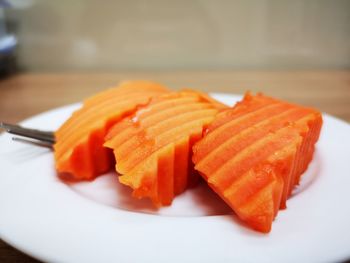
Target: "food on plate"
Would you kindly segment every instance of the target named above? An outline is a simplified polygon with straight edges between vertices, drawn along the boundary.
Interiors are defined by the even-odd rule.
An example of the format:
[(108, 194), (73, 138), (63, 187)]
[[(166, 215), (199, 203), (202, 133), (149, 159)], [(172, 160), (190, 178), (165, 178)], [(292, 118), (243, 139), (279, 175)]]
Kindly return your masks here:
[(203, 94), (195, 91), (186, 90), (166, 94), (152, 98), (148, 104), (139, 108), (136, 112), (117, 123), (112, 127), (106, 137), (105, 147), (113, 149), (116, 161), (116, 171), (120, 174), (119, 181), (123, 184), (130, 186), (133, 190), (133, 196), (138, 198), (149, 197), (157, 207), (171, 204), (174, 196), (181, 193), (190, 186), (196, 184), (199, 176), (194, 171), (191, 159), (192, 155), (192, 145), (202, 137), (203, 129), (210, 124), (219, 111), (228, 107)]
[(55, 133), (54, 153), (57, 171), (67, 179), (74, 180), (90, 180), (112, 168), (114, 164), (121, 183), (132, 188), (134, 198), (149, 198), (156, 207), (171, 205), (173, 198), (198, 183), (200, 173), (210, 187), (231, 207), (241, 220), (254, 229), (266, 233), (270, 231), (272, 223), (279, 210), (286, 208), (286, 202), (312, 159), (315, 147), (322, 125), (322, 116), (319, 111), (286, 102), (260, 94), (254, 95), (247, 93), (242, 100), (230, 108), (200, 91), (186, 90), (173, 92), (160, 84), (148, 81), (129, 81), (98, 94), (84, 101), (83, 106), (72, 115)]
[(160, 84), (148, 81), (131, 81), (121, 83), (118, 87), (112, 88), (97, 94), (84, 101), (83, 106), (72, 115), (55, 133), (54, 155), (56, 164), (57, 171), (63, 175), (66, 179), (75, 180), (90, 180), (112, 168), (114, 163), (113, 155), (109, 149), (103, 147), (104, 138), (109, 128), (121, 119), (126, 115), (132, 113), (138, 105), (146, 104), (152, 96), (166, 93), (170, 90)]
[(239, 218), (252, 228), (265, 233), (271, 231), (271, 225), (279, 210), (286, 207), (286, 200), (291, 194), (293, 189), (299, 182), (301, 176), (312, 159), (316, 143), (319, 137), (323, 117), (319, 111), (285, 102), (259, 94), (254, 96), (247, 93), (242, 101), (238, 103), (232, 108), (220, 112), (206, 130), (202, 139), (193, 146), (193, 159), (195, 167), (213, 190), (232, 208)]

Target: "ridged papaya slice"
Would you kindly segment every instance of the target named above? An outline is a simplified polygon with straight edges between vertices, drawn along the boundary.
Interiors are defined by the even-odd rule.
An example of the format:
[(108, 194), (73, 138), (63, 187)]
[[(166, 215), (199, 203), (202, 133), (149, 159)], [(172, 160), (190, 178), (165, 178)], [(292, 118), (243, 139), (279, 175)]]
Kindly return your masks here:
[(286, 207), (286, 201), (295, 186), (299, 182), (301, 174), (306, 170), (309, 163), (312, 159), (314, 148), (319, 136), (322, 123), (322, 114), (317, 110), (292, 104), (259, 94), (255, 96), (247, 93), (242, 101), (238, 103), (233, 107), (217, 114), (213, 122), (206, 130), (203, 138), (193, 146), (193, 160), (195, 167), (212, 188), (223, 200), (227, 202), (240, 218), (253, 228), (262, 232), (269, 232), (273, 221), (279, 209)]
[(114, 125), (110, 130), (105, 139), (105, 146), (113, 150), (116, 161), (116, 170), (120, 175), (118, 181), (133, 188), (133, 195), (138, 198), (149, 197), (157, 207), (171, 204), (174, 196), (180, 194), (188, 187), (195, 184), (199, 177), (194, 174), (192, 160), (192, 145), (201, 138), (204, 127), (210, 124), (219, 110), (227, 107), (198, 92), (186, 90), (167, 94), (152, 98), (149, 104), (139, 108), (136, 112)]
[(113, 155), (110, 150), (103, 147), (104, 138), (110, 127), (127, 115), (135, 111), (138, 105), (147, 104), (151, 97), (162, 94), (167, 93), (168, 89), (160, 84), (148, 81), (130, 81), (121, 83), (118, 87), (112, 88), (97, 94), (84, 101), (83, 106), (72, 115), (55, 133), (54, 153), (57, 171), (64, 176), (65, 179), (74, 180), (90, 180), (112, 168), (114, 163)]

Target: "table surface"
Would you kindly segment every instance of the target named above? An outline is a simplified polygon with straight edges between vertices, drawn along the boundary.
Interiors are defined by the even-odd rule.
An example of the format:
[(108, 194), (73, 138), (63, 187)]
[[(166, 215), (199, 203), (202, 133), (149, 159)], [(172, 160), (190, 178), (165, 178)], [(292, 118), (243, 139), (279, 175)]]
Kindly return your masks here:
[[(185, 87), (198, 89), (209, 92), (220, 92), (242, 94), (246, 91), (260, 92), (296, 103), (315, 107), (325, 112), (350, 122), (350, 71), (328, 71), (212, 71), (148, 71), (104, 73), (31, 73), (19, 74), (0, 81), (0, 121), (15, 123), (36, 114), (53, 108), (80, 101), (84, 98), (104, 89), (116, 85), (120, 80), (141, 79), (153, 80), (165, 84), (174, 89)], [(0, 240), (0, 262), (38, 262), (23, 254)]]

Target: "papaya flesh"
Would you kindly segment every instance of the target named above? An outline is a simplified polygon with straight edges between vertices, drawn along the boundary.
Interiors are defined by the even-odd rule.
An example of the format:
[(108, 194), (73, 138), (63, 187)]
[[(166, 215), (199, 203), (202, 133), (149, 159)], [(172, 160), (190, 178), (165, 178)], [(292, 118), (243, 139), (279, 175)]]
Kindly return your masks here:
[(195, 184), (199, 177), (194, 171), (192, 161), (192, 145), (202, 137), (203, 129), (210, 124), (216, 114), (222, 109), (227, 107), (219, 103), (215, 103), (197, 91), (185, 91), (175, 92), (152, 98), (149, 104), (139, 108), (135, 113), (125, 118), (111, 128), (105, 139), (105, 146), (113, 150), (116, 161), (116, 171), (120, 174), (119, 181), (123, 184), (130, 186), (133, 190), (133, 196), (139, 198), (149, 197), (156, 207), (170, 205), (176, 195), (180, 194), (190, 186)]
[(208, 184), (235, 212), (241, 220), (254, 229), (266, 233), (270, 231), (272, 223), (279, 210), (286, 208), (286, 202), (292, 191), (299, 182), (301, 176), (312, 159), (316, 143), (319, 137), (322, 121), (322, 116), (320, 112), (314, 109), (295, 105), (259, 94), (254, 96), (248, 92), (241, 102), (237, 103), (234, 107), (217, 114), (213, 122), (206, 130), (203, 138), (196, 143), (193, 148), (193, 161), (196, 169), (208, 183)]
[(83, 180), (92, 180), (97, 176), (104, 173), (113, 167), (114, 161), (113, 155), (109, 149), (103, 147), (104, 138), (110, 127), (120, 120), (126, 115), (131, 114), (140, 105), (147, 104), (151, 97), (167, 93), (168, 89), (160, 84), (148, 81), (131, 81), (121, 83), (118, 87), (112, 88), (97, 94), (84, 101), (83, 106), (72, 115), (55, 133), (54, 153), (56, 168), (58, 172), (64, 179), (76, 181)]

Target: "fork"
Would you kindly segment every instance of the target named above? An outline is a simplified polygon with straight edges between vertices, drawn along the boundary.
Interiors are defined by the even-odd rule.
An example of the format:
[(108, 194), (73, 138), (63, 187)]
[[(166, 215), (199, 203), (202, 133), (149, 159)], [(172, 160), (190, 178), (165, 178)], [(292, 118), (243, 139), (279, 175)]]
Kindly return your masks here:
[(0, 128), (4, 129), (7, 132), (11, 134), (17, 135), (22, 137), (14, 137), (12, 138), (13, 140), (27, 143), (39, 146), (51, 148), (55, 142), (55, 137), (53, 132), (51, 131), (44, 131), (35, 129), (25, 128), (19, 125), (16, 125), (3, 122), (0, 122)]

